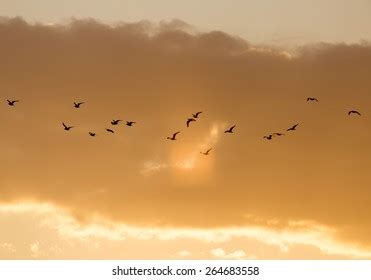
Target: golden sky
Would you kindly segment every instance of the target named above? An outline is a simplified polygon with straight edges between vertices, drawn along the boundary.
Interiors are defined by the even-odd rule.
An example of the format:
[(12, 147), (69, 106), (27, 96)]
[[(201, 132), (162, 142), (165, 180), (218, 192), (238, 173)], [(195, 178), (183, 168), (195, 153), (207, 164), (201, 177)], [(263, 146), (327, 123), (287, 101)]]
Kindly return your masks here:
[[(262, 46), (220, 31), (202, 32), (180, 20), (155, 24), (147, 22), (120, 24), (114, 27), (92, 20), (76, 20), (68, 24), (32, 25), (19, 18), (0, 20), (0, 94), (3, 103), (0, 110), (0, 121), (2, 125), (0, 171), (0, 258), (313, 258), (371, 258), (371, 177), (368, 171), (371, 165), (370, 92), (371, 46), (367, 43), (318, 43), (304, 44), (290, 52), (271, 45)], [(138, 123), (131, 128), (120, 123), (113, 135), (105, 131), (112, 119), (134, 120)], [(187, 129), (185, 122), (191, 113), (203, 111), (199, 119)], [(262, 137), (272, 132), (286, 132), (284, 136), (268, 141)], [(233, 124), (237, 124), (234, 134), (226, 135), (223, 131)], [(178, 141), (168, 141), (166, 137), (179, 130)], [(286, 133), (287, 128), (299, 122), (298, 131)], [(321, 102), (306, 103), (307, 96), (316, 96)], [(73, 101), (86, 101), (79, 110), (73, 107)], [(62, 122), (75, 126), (71, 131), (63, 131)], [(6, 99), (20, 99), (14, 107), (8, 106)], [(360, 110), (362, 116), (348, 116), (347, 111)], [(199, 154), (210, 147), (214, 148), (208, 157)], [(95, 138), (88, 136), (89, 130), (98, 133)]]

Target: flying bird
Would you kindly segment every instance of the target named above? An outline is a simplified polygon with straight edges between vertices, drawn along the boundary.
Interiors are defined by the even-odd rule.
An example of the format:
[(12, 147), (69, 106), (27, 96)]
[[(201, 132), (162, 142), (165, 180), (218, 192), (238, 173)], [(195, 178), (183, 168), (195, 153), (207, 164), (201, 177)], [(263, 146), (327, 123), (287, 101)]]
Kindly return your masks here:
[(210, 149), (209, 149), (205, 152), (199, 152), (204, 155), (209, 155), (209, 154), (212, 149), (211, 147)]
[(286, 130), (288, 131), (292, 131), (296, 130), (296, 127), (300, 124), (295, 124), (295, 125), (288, 129)]
[(229, 128), (229, 129), (224, 132), (225, 133), (234, 133), (233, 130), (236, 126), (237, 125), (233, 125), (233, 126)]
[(307, 103), (309, 101), (313, 101), (317, 102), (320, 101), (316, 98), (312, 97), (308, 97), (307, 99)]
[(106, 131), (111, 133), (115, 133), (114, 132), (112, 129), (106, 128)]
[(15, 103), (20, 101), (18, 100), (7, 100), (9, 106), (15, 106)]
[(62, 123), (62, 124), (64, 128), (64, 130), (68, 131), (72, 128), (74, 127), (72, 126), (68, 126), (64, 123)]
[(97, 136), (96, 135), (96, 133), (90, 132), (89, 131), (89, 135), (93, 137)]
[(262, 137), (268, 140), (272, 140), (273, 135), (271, 134), (267, 136)]
[(120, 121), (123, 121), (121, 120), (112, 120), (111, 123), (113, 125), (118, 125)]
[(177, 133), (178, 134), (181, 132), (179, 131), (175, 133), (171, 136), (173, 137), (168, 137), (166, 138), (173, 141), (176, 140)]
[(200, 112), (196, 112), (195, 114), (192, 114), (193, 118), (198, 118), (201, 113), (204, 113), (202, 111), (198, 111)]
[(132, 125), (137, 123), (133, 121), (126, 121), (126, 125), (129, 126), (134, 126)]
[(83, 102), (76, 102), (78, 103), (74, 102), (74, 107), (76, 108), (80, 108), (81, 105), (85, 103)]
[(280, 133), (273, 133), (273, 136), (283, 136), (286, 134)]
[(359, 115), (360, 117), (361, 115), (361, 113), (357, 111), (353, 110), (352, 110), (348, 112), (348, 115), (355, 114)]
[(187, 127), (189, 127), (190, 123), (196, 121), (196, 120), (192, 118), (188, 118), (187, 122), (186, 123)]

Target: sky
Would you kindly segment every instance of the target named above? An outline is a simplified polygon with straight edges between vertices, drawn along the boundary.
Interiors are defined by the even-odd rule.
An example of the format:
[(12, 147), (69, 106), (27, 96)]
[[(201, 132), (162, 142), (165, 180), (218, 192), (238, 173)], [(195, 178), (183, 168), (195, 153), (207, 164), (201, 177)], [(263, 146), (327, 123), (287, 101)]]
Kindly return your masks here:
[(79, 18), (94, 18), (108, 23), (127, 22), (135, 22), (145, 20), (157, 22), (164, 20), (180, 19), (203, 31), (222, 30), (229, 33), (240, 36), (252, 42), (262, 44), (277, 44), (288, 46), (316, 41), (345, 42), (358, 42), (362, 40), (371, 40), (371, 20), (369, 15), (371, 10), (371, 2), (367, 0), (273, 0), (205, 0), (201, 1), (195, 0), (159, 0), (155, 1), (147, 0), (66, 0), (62, 1), (54, 0), (0, 0), (1, 15), (10, 17), (19, 16), (33, 22), (53, 23), (66, 21), (72, 17)]
[[(332, 1), (281, 1), (281, 7), (269, 1), (237, 1), (226, 14), (227, 1), (204, 2), (195, 13), (196, 3), (182, 1), (179, 7), (166, 1), (158, 1), (156, 8), (148, 1), (126, 2), (117, 0), (111, 5), (80, 1), (72, 3), (43, 2), (1, 1), (0, 43), (0, 121), (3, 127), (0, 142), (0, 258), (9, 259), (326, 259), (371, 258), (371, 177), (368, 170), (371, 165), (370, 92), (371, 49), (365, 12), (370, 6), (369, 1), (338, 2), (335, 10)], [(309, 24), (309, 16), (301, 17), (302, 11), (329, 11), (326, 18), (322, 12), (315, 24)], [(134, 126), (110, 125), (112, 119), (135, 120)], [(198, 119), (187, 128), (186, 120), (198, 111), (202, 111)], [(276, 132), (286, 134), (268, 141), (262, 137)], [(288, 13), (283, 22), (278, 20), (279, 8)], [(125, 7), (131, 13), (119, 15), (117, 7)], [(180, 130), (176, 142), (165, 139)], [(252, 17), (241, 15), (241, 7), (246, 7)], [(339, 31), (344, 19), (350, 19), (348, 27)], [(85, 102), (78, 110), (72, 105), (75, 101)], [(75, 127), (68, 131), (63, 130), (62, 122)], [(266, 25), (260, 25), (259, 13), (265, 16)], [(233, 135), (223, 132), (236, 124)], [(320, 102), (306, 102), (309, 96), (316, 97)], [(348, 115), (349, 110), (358, 110), (362, 115)], [(14, 106), (9, 106), (7, 100), (21, 100)], [(295, 124), (299, 124), (296, 131), (286, 131)], [(209, 156), (200, 154), (212, 147)], [(296, 38), (282, 43), (279, 38)], [(106, 128), (114, 129), (115, 133), (107, 133)], [(88, 131), (96, 133), (96, 137), (89, 136)], [(215, 16), (225, 14), (221, 20)]]

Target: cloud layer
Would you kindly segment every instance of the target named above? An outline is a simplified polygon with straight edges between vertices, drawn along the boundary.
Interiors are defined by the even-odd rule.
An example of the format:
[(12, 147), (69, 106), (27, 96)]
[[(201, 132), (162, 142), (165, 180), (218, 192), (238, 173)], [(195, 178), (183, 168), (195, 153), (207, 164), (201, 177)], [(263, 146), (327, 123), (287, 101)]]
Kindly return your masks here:
[[(112, 27), (90, 20), (74, 21), (67, 26), (30, 25), (18, 18), (0, 20), (0, 92), (2, 100), (12, 98), (21, 100), (14, 109), (4, 103), (0, 111), (3, 135), (0, 141), (1, 163), (0, 202), (16, 202), (24, 199), (55, 204), (67, 209), (80, 223), (89, 223), (95, 214), (112, 221), (136, 227), (162, 227), (203, 229), (263, 226), (275, 230), (288, 228), (291, 221), (310, 221), (330, 229), (339, 241), (370, 249), (371, 223), (368, 215), (371, 211), (371, 177), (367, 169), (371, 164), (371, 139), (369, 109), (371, 103), (369, 73), (371, 66), (371, 48), (369, 44), (348, 45), (342, 44), (315, 44), (302, 47), (290, 54), (268, 47), (254, 46), (243, 40), (218, 31), (206, 33), (190, 32), (187, 25), (177, 21), (155, 26), (147, 22)], [(113, 118), (135, 120), (139, 123), (133, 128), (120, 126), (114, 136), (104, 131)], [(263, 141), (262, 136), (272, 132), (283, 131), (294, 123), (300, 123), (298, 131), (272, 142)], [(219, 131), (213, 141), (212, 126), (226, 126), (236, 124), (236, 135), (225, 135)], [(206, 111), (197, 122), (187, 129), (184, 120), (197, 110)], [(199, 154), (206, 144), (216, 146), (209, 158)], [(171, 144), (165, 138), (178, 130), (182, 131), (178, 140)], [(361, 110), (362, 118), (349, 118), (346, 113), (352, 109)], [(77, 127), (67, 134), (61, 126), (62, 120)], [(316, 96), (321, 100), (318, 104), (306, 104), (306, 96)], [(87, 101), (78, 112), (70, 105), (77, 100)], [(88, 131), (96, 131), (97, 136), (94, 140), (87, 135)], [(232, 249), (224, 252), (230, 255), (240, 250)], [(193, 168), (178, 168), (181, 162)], [(159, 172), (143, 172), (146, 168)], [(36, 253), (39, 244), (32, 247)]]

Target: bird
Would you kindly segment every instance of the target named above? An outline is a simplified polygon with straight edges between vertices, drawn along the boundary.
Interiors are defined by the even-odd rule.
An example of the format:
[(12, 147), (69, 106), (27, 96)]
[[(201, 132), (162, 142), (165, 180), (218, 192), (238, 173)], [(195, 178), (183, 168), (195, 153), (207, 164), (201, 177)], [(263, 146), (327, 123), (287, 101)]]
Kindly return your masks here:
[(209, 154), (212, 149), (211, 147), (210, 149), (209, 149), (205, 152), (199, 152), (204, 155), (209, 155)]
[(193, 118), (198, 118), (201, 113), (204, 113), (202, 111), (198, 111), (200, 112), (196, 112), (195, 114), (192, 114)]
[(96, 133), (90, 132), (89, 131), (89, 135), (93, 137), (97, 136), (96, 135)]
[(233, 133), (233, 129), (237, 126), (235, 125), (233, 125), (233, 126), (228, 129), (229, 130), (224, 131), (224, 133)]
[(166, 138), (173, 141), (176, 140), (177, 133), (178, 134), (181, 132), (179, 131), (175, 133), (171, 136), (173, 137), (168, 137)]
[(348, 112), (348, 115), (355, 114), (359, 115), (360, 117), (361, 115), (361, 113), (355, 110), (352, 110)]
[(85, 103), (83, 102), (76, 102), (78, 103), (74, 102), (74, 107), (76, 108), (80, 108), (81, 105)]
[(112, 129), (106, 128), (106, 131), (111, 133), (115, 133), (114, 132)]
[(262, 137), (268, 140), (272, 140), (272, 136), (274, 135), (271, 134), (267, 136)]
[(62, 124), (64, 128), (64, 130), (68, 131), (72, 128), (74, 127), (72, 126), (68, 126), (64, 123), (62, 123)]
[(317, 102), (320, 101), (316, 98), (312, 97), (308, 97), (307, 99), (307, 103), (309, 101), (313, 101)]
[(18, 100), (7, 100), (9, 106), (15, 106), (15, 103), (20, 101)]
[(123, 121), (121, 120), (112, 120), (111, 123), (113, 125), (118, 125), (120, 121)]
[(280, 133), (273, 133), (273, 136), (283, 136), (286, 134)]
[(131, 125), (136, 124), (136, 122), (132, 121), (126, 121), (126, 125), (129, 126), (133, 126)]
[(194, 121), (197, 121), (193, 118), (188, 118), (187, 122), (186, 123), (187, 127), (189, 127), (190, 123)]
[(300, 124), (295, 124), (295, 125), (288, 129), (286, 130), (288, 131), (292, 131), (296, 130), (296, 127)]

